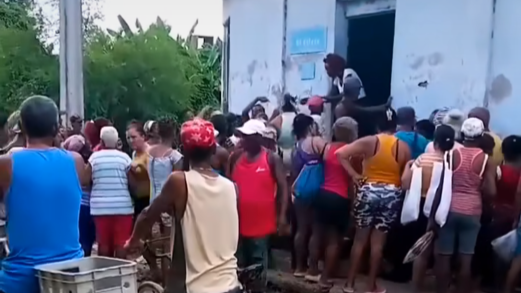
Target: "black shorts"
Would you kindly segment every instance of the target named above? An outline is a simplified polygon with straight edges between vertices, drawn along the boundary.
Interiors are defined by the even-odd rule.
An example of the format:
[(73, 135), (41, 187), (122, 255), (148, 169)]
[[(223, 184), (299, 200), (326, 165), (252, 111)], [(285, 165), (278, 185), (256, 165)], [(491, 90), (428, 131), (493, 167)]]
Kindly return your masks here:
[(317, 221), (321, 224), (325, 226), (334, 228), (341, 234), (345, 233), (347, 229), (351, 211), (350, 209), (351, 205), (349, 200), (333, 192), (322, 189), (314, 202), (314, 207)]

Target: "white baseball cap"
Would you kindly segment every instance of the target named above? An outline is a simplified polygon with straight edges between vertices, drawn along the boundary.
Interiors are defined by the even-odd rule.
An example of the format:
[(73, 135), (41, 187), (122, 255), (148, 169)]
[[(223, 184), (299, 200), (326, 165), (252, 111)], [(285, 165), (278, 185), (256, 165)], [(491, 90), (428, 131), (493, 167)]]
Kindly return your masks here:
[(484, 130), (484, 125), (482, 121), (476, 118), (467, 118), (463, 123), (461, 128), (461, 132), (462, 132), (466, 139), (471, 139), (475, 138), (480, 137), (483, 135), (485, 128)]
[(250, 119), (250, 120), (243, 124), (243, 126), (236, 129), (239, 132), (244, 135), (249, 135), (258, 134), (262, 135), (266, 132), (266, 127), (265, 122), (262, 121), (258, 119)]

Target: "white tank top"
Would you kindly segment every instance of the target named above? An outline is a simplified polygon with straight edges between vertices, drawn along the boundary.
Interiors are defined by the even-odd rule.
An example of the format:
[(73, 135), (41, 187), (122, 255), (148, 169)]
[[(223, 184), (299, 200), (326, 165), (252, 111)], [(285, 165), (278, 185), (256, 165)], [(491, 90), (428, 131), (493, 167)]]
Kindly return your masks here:
[[(186, 262), (186, 288), (188, 293), (222, 292), (227, 292), (240, 286), (237, 276), (237, 260), (235, 256), (238, 242), (239, 228), (237, 205), (237, 196), (235, 186), (232, 181), (222, 176), (211, 177), (192, 170), (185, 173), (188, 194), (185, 213), (181, 219), (181, 226), (183, 234), (185, 258)], [(171, 228), (171, 241), (175, 241), (175, 227)]]

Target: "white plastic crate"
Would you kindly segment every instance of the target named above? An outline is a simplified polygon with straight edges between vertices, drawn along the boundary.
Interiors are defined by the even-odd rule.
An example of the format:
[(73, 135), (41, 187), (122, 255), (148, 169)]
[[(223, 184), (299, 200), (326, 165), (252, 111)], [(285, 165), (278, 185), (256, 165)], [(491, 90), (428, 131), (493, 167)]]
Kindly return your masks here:
[(96, 256), (73, 260), (48, 264), (36, 267), (41, 293), (137, 293), (137, 267), (135, 262), (125, 260)]

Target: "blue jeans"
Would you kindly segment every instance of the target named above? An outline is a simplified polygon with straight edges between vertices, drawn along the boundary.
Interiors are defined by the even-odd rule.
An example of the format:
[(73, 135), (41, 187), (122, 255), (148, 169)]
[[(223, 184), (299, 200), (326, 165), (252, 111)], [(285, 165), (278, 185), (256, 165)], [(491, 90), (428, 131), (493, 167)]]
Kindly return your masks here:
[(95, 241), (95, 226), (92, 218), (90, 212), (90, 206), (82, 205), (80, 209), (79, 229), (80, 233), (80, 243), (84, 252), (84, 256), (86, 257), (91, 255), (92, 247)]
[(245, 268), (252, 265), (259, 264), (263, 265), (262, 273), (258, 284), (254, 284), (253, 292), (264, 292), (267, 282), (267, 272), (269, 255), (268, 250), (269, 240), (270, 236), (255, 238), (246, 237), (240, 236), (239, 241), (237, 252), (238, 266), (241, 268)]

